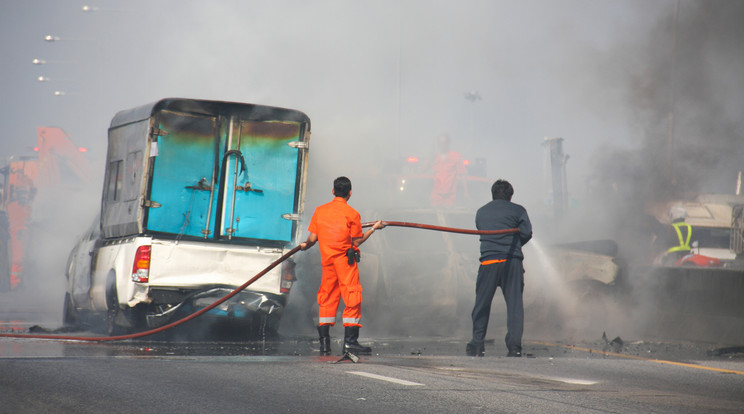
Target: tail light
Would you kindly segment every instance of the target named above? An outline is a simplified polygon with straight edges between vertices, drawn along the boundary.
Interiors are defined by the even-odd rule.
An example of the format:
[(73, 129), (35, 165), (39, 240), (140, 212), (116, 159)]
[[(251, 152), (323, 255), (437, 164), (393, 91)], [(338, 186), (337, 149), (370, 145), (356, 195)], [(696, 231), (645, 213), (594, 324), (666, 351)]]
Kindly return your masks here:
[(139, 247), (138, 246), (134, 259), (131, 278), (133, 282), (145, 283), (149, 282), (149, 276), (151, 253), (151, 245), (144, 245)]
[(280, 293), (289, 293), (294, 281), (296, 280), (295, 273), (295, 269), (296, 263), (291, 260), (287, 260), (282, 264), (281, 271)]

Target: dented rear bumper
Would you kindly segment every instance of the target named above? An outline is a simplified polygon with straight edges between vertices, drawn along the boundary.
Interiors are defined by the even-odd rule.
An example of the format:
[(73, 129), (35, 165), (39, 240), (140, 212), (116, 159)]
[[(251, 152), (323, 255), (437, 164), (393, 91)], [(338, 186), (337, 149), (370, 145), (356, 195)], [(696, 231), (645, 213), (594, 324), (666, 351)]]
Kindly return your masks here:
[[(156, 304), (152, 311), (147, 313), (146, 318), (148, 328), (156, 328), (208, 307), (233, 291), (233, 288), (225, 287), (215, 287), (187, 293), (158, 291), (152, 292), (156, 298), (161, 297), (168, 297), (172, 300), (175, 294), (183, 297), (176, 303)], [(286, 304), (286, 296), (252, 291), (242, 291), (229, 299), (206, 312), (205, 316), (236, 321), (251, 319), (256, 315), (280, 317)]]

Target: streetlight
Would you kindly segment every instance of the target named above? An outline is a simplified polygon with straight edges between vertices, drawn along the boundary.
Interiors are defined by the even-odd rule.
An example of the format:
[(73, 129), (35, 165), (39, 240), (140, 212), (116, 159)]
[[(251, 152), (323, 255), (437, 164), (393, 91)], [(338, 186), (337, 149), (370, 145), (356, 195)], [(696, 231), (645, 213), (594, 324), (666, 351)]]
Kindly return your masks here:
[(475, 103), (476, 100), (481, 100), (482, 98), (479, 93), (478, 91), (469, 91), (471, 92), (466, 92), (464, 95), (466, 100), (470, 101), (471, 103)]
[(70, 92), (55, 90), (53, 93), (54, 96), (66, 96), (81, 95), (80, 93)]
[(105, 12), (130, 12), (133, 10), (119, 9), (107, 9), (109, 8), (102, 9), (96, 6), (84, 5), (81, 9), (83, 13)]
[(51, 82), (49, 81), (60, 82), (79, 83), (78, 81), (67, 79), (51, 78), (41, 75), (43, 76), (38, 76), (37, 79), (40, 82)]
[(48, 61), (44, 59), (36, 58), (32, 60), (32, 64), (37, 65), (44, 65), (50, 63), (74, 63), (76, 62), (68, 61)]
[(51, 35), (47, 35), (42, 39), (48, 43), (52, 43), (62, 41), (89, 41), (94, 39), (86, 38), (74, 38), (64, 37), (64, 38), (57, 36)]

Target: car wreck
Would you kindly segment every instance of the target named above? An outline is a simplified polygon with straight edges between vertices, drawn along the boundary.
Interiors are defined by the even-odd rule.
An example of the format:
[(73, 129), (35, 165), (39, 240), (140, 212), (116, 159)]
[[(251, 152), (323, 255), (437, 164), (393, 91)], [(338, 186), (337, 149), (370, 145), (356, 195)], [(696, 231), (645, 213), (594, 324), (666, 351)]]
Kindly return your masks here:
[[(298, 220), (303, 211), (310, 130), (310, 119), (300, 111), (251, 104), (185, 99), (166, 99), (116, 114), (109, 127), (108, 148), (100, 214), (69, 255), (63, 318), (67, 325), (103, 316), (109, 334), (113, 335), (162, 326), (178, 315), (202, 309), (234, 290), (296, 245), (300, 232)], [(258, 318), (262, 329), (277, 327), (294, 280), (294, 262), (286, 261), (234, 297), (208, 312), (209, 316), (243, 323), (252, 330)]]

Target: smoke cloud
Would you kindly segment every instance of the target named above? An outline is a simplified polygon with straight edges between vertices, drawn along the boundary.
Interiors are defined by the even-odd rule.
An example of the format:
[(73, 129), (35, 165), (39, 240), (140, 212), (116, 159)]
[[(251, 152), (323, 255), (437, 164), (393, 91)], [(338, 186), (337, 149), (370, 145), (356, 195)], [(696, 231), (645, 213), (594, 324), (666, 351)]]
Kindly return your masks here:
[[(87, 147), (94, 177), (80, 200), (96, 200), (100, 193), (108, 123), (115, 112), (167, 97), (183, 97), (257, 103), (303, 110), (313, 121), (306, 220), (316, 206), (330, 200), (332, 179), (345, 174), (355, 183), (351, 205), (362, 211), (365, 222), (396, 208), (390, 176), (408, 156), (427, 157), (440, 133), (450, 133), (453, 148), (469, 159), (484, 158), (488, 179), (505, 178), (516, 187), (514, 201), (526, 206), (535, 224), (536, 237), (547, 243), (603, 238), (616, 239), (632, 255), (633, 226), (622, 226), (641, 213), (647, 200), (671, 197), (690, 191), (731, 192), (742, 160), (742, 52), (744, 5), (737, 1), (704, 1), (683, 0), (598, 2), (589, 0), (547, 1), (469, 1), (434, 3), (421, 0), (363, 2), (286, 0), (271, 2), (220, 1), (210, 2), (100, 0), (93, 12), (84, 13), (75, 1), (32, 0), (0, 4), (2, 96), (2, 157), (31, 152), (37, 126), (61, 126), (77, 145)], [(570, 199), (568, 216), (558, 223), (553, 220), (542, 139), (559, 136), (564, 138)], [(415, 247), (426, 234), (389, 229), (373, 237), (396, 237)], [(466, 207), (473, 209), (489, 200), (488, 190), (475, 189)], [(48, 252), (64, 259), (77, 233)], [(87, 213), (70, 219), (82, 232), (92, 218)], [(469, 101), (464, 94), (476, 91), (482, 99)], [(44, 42), (44, 35), (59, 36), (58, 42)], [(311, 305), (313, 296), (293, 301)], [(45, 59), (46, 65), (32, 65), (34, 58)], [(60, 202), (71, 203), (76, 197), (62, 197)]]

